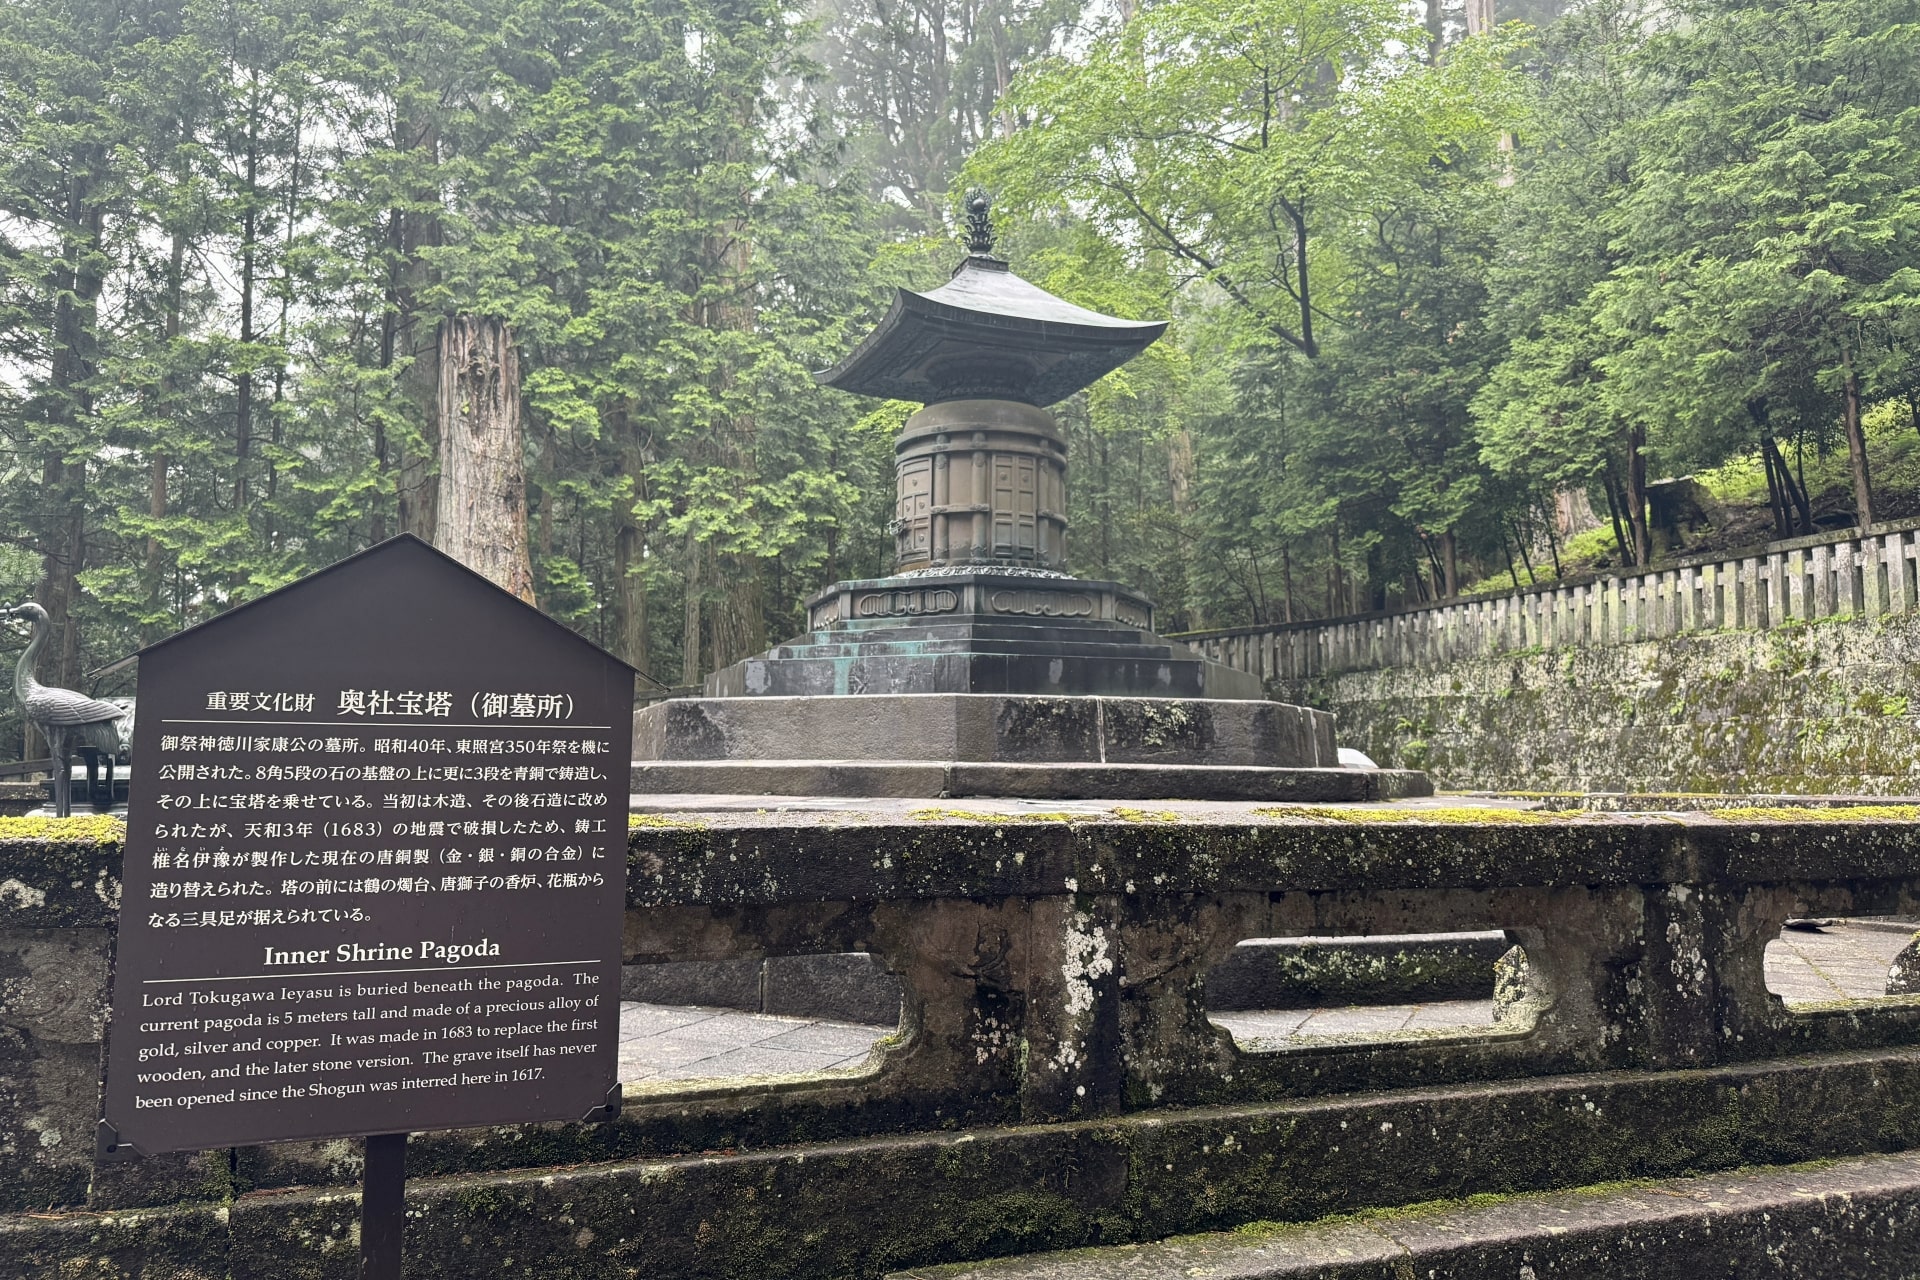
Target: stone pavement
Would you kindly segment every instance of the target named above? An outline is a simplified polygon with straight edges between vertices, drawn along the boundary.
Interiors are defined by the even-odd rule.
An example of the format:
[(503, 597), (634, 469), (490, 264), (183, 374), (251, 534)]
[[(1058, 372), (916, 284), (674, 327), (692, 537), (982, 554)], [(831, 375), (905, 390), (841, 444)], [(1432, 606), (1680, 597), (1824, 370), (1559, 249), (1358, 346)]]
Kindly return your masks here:
[(1838, 921), (1824, 926), (1818, 933), (1789, 929), (1766, 948), (1767, 986), (1790, 1004), (1884, 996), (1888, 969), (1896, 954), (1912, 939), (1917, 926), (1886, 921)]
[(626, 1002), (621, 1009), (620, 1079), (631, 1082), (781, 1075), (859, 1067), (875, 1042), (892, 1028), (783, 1017), (729, 1010)]
[[(859, 1068), (874, 1043), (893, 1028), (701, 1008), (627, 1002), (622, 1007), (620, 1068), (623, 1081), (644, 1082), (778, 1075)], [(1873, 921), (1840, 921), (1813, 931), (1789, 930), (1766, 948), (1767, 985), (1790, 1004), (1883, 997), (1888, 966), (1912, 935), (1916, 926)], [(1212, 1019), (1242, 1043), (1267, 1048), (1319, 1038), (1380, 1035), (1406, 1031), (1485, 1028), (1493, 1024), (1490, 999), (1401, 1005), (1218, 1013)]]

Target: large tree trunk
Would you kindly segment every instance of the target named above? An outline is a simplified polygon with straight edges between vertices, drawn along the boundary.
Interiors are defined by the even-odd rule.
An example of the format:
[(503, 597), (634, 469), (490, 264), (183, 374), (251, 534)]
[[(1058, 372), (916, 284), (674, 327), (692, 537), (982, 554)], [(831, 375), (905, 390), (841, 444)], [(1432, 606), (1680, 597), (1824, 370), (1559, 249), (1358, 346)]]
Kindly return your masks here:
[(1562, 541), (1591, 529), (1600, 527), (1601, 522), (1592, 508), (1586, 487), (1574, 487), (1555, 491), (1553, 498), (1553, 518), (1554, 530)]
[(510, 329), (496, 318), (460, 316), (443, 323), (439, 357), (440, 376), (438, 446), (440, 470), (433, 540), (437, 547), (528, 603), (535, 602), (526, 517), (526, 482), (517, 349)]
[[(439, 441), (436, 426), (443, 414), (437, 397), (444, 380), (438, 366), (449, 324), (436, 324), (425, 315), (420, 299), (430, 276), (421, 251), (441, 243), (442, 231), (437, 214), (417, 209), (391, 211), (389, 229), (393, 261), (390, 293), (398, 324), (393, 336), (394, 357), (406, 360), (397, 384), (421, 428), (420, 434), (386, 442), (397, 456), (394, 472), (398, 529), (432, 540), (437, 526), (436, 454)], [(410, 194), (423, 204), (438, 197), (430, 181), (438, 159), (438, 126), (432, 120), (404, 119), (396, 125), (395, 145), (407, 164), (418, 167), (408, 175), (415, 179)]]
[(47, 612), (58, 641), (53, 668), (39, 673), (49, 684), (71, 688), (79, 683), (78, 633), (73, 618), (80, 594), (79, 576), (86, 566), (86, 451), (81, 441), (92, 425), (92, 380), (96, 373), (96, 313), (103, 286), (104, 211), (96, 201), (95, 172), (106, 163), (100, 148), (91, 145), (75, 149), (67, 194), (61, 258), (53, 280), (56, 296), (49, 375), (49, 451), (43, 459), (42, 482), (47, 491), (46, 520), (39, 537), (43, 568), (36, 596)]
[(723, 570), (728, 585), (725, 596), (711, 612), (712, 660), (715, 671), (763, 651), (767, 648), (764, 620), (764, 560), (747, 556), (729, 556), (715, 565)]

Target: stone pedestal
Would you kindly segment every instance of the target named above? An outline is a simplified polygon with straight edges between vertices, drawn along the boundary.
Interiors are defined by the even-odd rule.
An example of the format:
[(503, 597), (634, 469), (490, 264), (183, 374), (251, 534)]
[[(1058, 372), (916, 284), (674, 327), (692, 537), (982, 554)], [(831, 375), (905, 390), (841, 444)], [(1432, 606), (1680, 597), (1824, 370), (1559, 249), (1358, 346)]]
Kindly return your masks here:
[(963, 694), (1080, 695), (1165, 698), (1262, 699), (1265, 691), (1259, 679), (1152, 633), (1152, 607), (1144, 598), (1115, 584), (1015, 569), (962, 567), (879, 579), (837, 583), (809, 601), (810, 632), (711, 675), (704, 686), (708, 697), (779, 697), (862, 694)]

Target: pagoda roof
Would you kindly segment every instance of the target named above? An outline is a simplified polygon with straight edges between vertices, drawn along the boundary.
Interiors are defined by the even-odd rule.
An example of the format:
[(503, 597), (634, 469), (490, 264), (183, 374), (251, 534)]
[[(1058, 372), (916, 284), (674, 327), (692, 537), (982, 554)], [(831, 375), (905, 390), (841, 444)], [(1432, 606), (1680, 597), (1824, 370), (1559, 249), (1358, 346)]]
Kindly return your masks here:
[(976, 252), (963, 261), (949, 282), (924, 294), (899, 288), (884, 319), (842, 362), (813, 376), (824, 385), (871, 396), (928, 403), (961, 398), (1007, 398), (1044, 407), (1060, 401), (1131, 359), (1165, 332), (1166, 321), (1132, 321), (1104, 315), (1065, 301), (1014, 274), (1003, 260)]

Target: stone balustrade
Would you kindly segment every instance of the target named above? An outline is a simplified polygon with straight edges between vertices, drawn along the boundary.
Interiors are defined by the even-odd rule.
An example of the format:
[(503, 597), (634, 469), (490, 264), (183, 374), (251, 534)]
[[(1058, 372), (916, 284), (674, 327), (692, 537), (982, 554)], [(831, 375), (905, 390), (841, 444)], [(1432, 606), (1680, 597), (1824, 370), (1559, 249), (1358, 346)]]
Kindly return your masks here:
[[(541, 1258), (545, 1275), (658, 1275), (879, 1275), (890, 1268), (1032, 1248), (1107, 1242), (1433, 1198), (1920, 1147), (1920, 998), (1789, 1009), (1766, 989), (1762, 952), (1791, 916), (1897, 914), (1920, 911), (1920, 812), (1904, 808), (1609, 814), (1185, 803), (1150, 812), (1085, 803), (1064, 814), (847, 800), (785, 812), (722, 810), (655, 817), (632, 834), (625, 949), (630, 961), (715, 960), (867, 950), (902, 979), (903, 1019), (860, 1072), (631, 1087), (618, 1122), (425, 1135), (411, 1144), (410, 1276), (470, 1275), (474, 1257)], [(118, 852), (113, 844), (0, 847), (0, 1196), (0, 1274), (34, 1274), (21, 1258), (93, 1259), (211, 1251), (232, 1276), (344, 1276), (356, 1151), (337, 1141), (96, 1165), (92, 1143)], [(1494, 1028), (1245, 1049), (1207, 1019), (1204, 975), (1245, 938), (1503, 930), (1527, 955), (1521, 1003)]]
[(1270, 680), (1298, 680), (1350, 671), (1395, 667), (1431, 668), (1454, 661), (1528, 649), (1623, 644), (1697, 632), (1751, 630), (1844, 617), (1872, 618), (1920, 612), (1920, 520), (1875, 526), (1869, 535), (1820, 536), (1777, 542), (1750, 556), (1683, 560), (1671, 567), (1558, 582), (1497, 596), (1458, 600), (1397, 611), (1294, 623), (1193, 632), (1175, 636), (1219, 662)]

